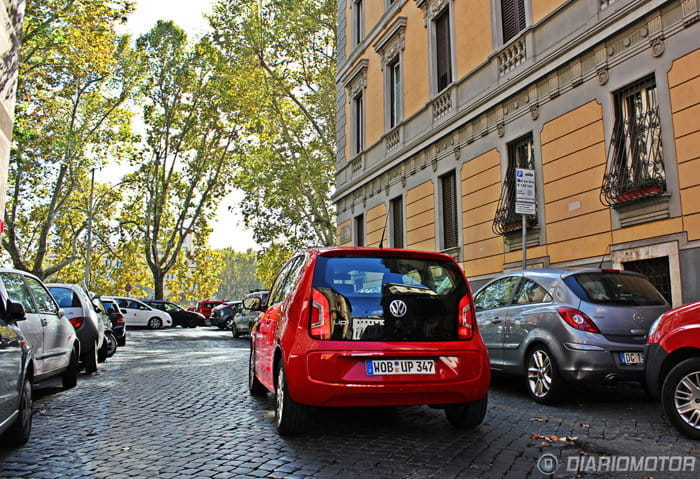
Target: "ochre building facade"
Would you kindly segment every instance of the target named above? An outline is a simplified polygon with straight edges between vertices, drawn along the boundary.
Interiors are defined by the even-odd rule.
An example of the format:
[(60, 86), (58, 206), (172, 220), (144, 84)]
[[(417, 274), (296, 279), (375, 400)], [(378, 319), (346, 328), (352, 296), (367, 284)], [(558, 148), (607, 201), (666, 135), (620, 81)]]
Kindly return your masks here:
[(636, 270), (647, 274), (675, 306), (700, 299), (700, 96), (700, 0), (338, 0), (337, 146), (336, 203), (338, 222), (338, 244), (414, 248), (446, 252), (458, 258), (475, 287), (499, 273), (522, 267), (522, 215), (516, 213), (515, 167), (535, 170), (536, 204), (526, 220), (527, 267), (610, 267)]

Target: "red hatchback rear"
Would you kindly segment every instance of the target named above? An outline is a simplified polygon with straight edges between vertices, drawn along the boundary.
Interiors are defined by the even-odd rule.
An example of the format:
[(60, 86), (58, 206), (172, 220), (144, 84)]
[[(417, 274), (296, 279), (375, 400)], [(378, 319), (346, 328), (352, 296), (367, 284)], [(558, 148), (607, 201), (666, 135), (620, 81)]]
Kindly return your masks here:
[[(463, 272), (450, 256), (437, 253), (373, 248), (330, 248), (312, 250), (293, 258), (283, 267), (269, 295), (268, 304), (252, 330), (249, 387), (251, 394), (265, 394), (268, 390), (276, 394), (276, 424), (280, 434), (295, 434), (304, 431), (308, 406), (356, 406), (427, 405), (444, 408), (449, 422), (458, 427), (474, 427), (482, 422), (486, 410), (490, 371), (487, 352), (477, 329), (471, 292)], [(251, 298), (249, 308), (256, 306), (257, 298)]]

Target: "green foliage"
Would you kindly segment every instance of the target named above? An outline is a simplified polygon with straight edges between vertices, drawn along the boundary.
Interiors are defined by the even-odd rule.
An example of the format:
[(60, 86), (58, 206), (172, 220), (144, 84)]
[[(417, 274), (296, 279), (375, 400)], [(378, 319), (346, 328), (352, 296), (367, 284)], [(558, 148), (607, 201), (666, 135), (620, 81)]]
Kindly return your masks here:
[(294, 251), (285, 245), (274, 243), (259, 255), (256, 274), (265, 289), (270, 289), (279, 272), (282, 267), (293, 255)]
[[(129, 42), (115, 33), (115, 24), (132, 10), (131, 2), (96, 0), (43, 0), (27, 4), (20, 60), (15, 129), (8, 176), (8, 199), (5, 217), (7, 232), (2, 241), (16, 268), (28, 270), (42, 277), (54, 274), (78, 259), (86, 224), (87, 212), (84, 192), (89, 188), (89, 169), (103, 165), (108, 158), (117, 159), (129, 152), (128, 144), (133, 140), (129, 127), (130, 114), (122, 105), (132, 97), (140, 72), (134, 66)], [(108, 195), (103, 198), (113, 202), (104, 209), (111, 212), (115, 197)]]
[(240, 300), (246, 294), (252, 290), (262, 288), (262, 285), (256, 276), (256, 261), (257, 257), (255, 252), (251, 250), (242, 253), (236, 251), (231, 248), (228, 248), (221, 251), (223, 268), (219, 277), (220, 283), (219, 289), (216, 295), (219, 298), (233, 300)]
[(215, 30), (213, 41), (224, 60), (227, 88), (220, 93), (229, 97), (229, 104), (236, 106), (235, 114), (241, 131), (238, 160), (239, 174), (234, 178), (235, 185), (244, 191), (243, 212), (246, 225), (253, 230), (256, 241), (261, 244), (280, 243), (295, 248), (312, 245), (329, 245), (335, 242), (334, 216), (330, 198), (335, 166), (334, 136), (335, 132), (335, 22), (336, 2), (328, 0), (275, 1), (243, 0), (221, 0), (216, 4), (210, 20)]
[(200, 233), (214, 213), (215, 207), (231, 185), (229, 179), (233, 173), (233, 151), (238, 132), (227, 99), (221, 96), (224, 82), (219, 73), (225, 68), (218, 55), (205, 38), (193, 47), (189, 46), (185, 33), (171, 22), (159, 21), (148, 33), (137, 40), (137, 48), (143, 56), (144, 68), (151, 73), (140, 91), (144, 97), (143, 118), (147, 129), (146, 148), (134, 162), (137, 170), (125, 179), (129, 193), (127, 200), (131, 214), (122, 220), (133, 225), (132, 234), (139, 237), (144, 245), (144, 253), (153, 277), (156, 298), (163, 298), (165, 276), (178, 262), (183, 243), (188, 236)]

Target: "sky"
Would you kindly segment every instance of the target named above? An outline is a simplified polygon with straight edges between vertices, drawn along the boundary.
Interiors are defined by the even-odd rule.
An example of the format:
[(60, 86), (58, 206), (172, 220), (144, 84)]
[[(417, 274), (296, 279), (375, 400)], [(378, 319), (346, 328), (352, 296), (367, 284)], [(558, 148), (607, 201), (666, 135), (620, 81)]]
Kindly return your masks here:
[[(215, 0), (135, 0), (136, 9), (126, 24), (126, 32), (136, 37), (150, 30), (157, 20), (171, 20), (186, 31), (192, 41), (208, 30), (208, 23), (203, 15), (211, 10)], [(235, 191), (223, 199), (217, 211), (216, 217), (213, 223), (213, 232), (210, 238), (210, 246), (216, 249), (230, 247), (238, 251), (245, 251), (250, 248), (260, 249), (253, 239), (252, 232), (245, 229), (242, 217), (238, 211), (238, 204), (242, 198), (242, 192)]]

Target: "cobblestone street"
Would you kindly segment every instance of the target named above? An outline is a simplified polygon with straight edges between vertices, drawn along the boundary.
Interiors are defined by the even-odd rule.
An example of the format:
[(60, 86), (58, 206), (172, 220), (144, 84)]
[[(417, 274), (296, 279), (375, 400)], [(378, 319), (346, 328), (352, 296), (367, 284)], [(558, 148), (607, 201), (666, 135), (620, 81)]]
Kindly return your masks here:
[(99, 376), (81, 376), (77, 388), (65, 391), (51, 384), (35, 389), (34, 425), (30, 442), (21, 449), (0, 449), (0, 477), (53, 478), (250, 478), (456, 478), (545, 477), (535, 465), (542, 454), (552, 454), (560, 462), (555, 477), (693, 477), (690, 472), (672, 473), (667, 471), (612, 473), (566, 470), (567, 461), (608, 456), (700, 457), (700, 445), (681, 436), (662, 419), (659, 404), (649, 399), (638, 385), (590, 388), (574, 392), (560, 406), (539, 406), (528, 399), (520, 380), (494, 377), (485, 424), (473, 431), (458, 431), (449, 425), (442, 412), (427, 407), (315, 410), (310, 431), (302, 437), (280, 438), (275, 431), (272, 394), (260, 400), (247, 395), (248, 339), (233, 339), (230, 333), (207, 327), (193, 330), (173, 329), (157, 331), (130, 330), (127, 345), (100, 367)]

